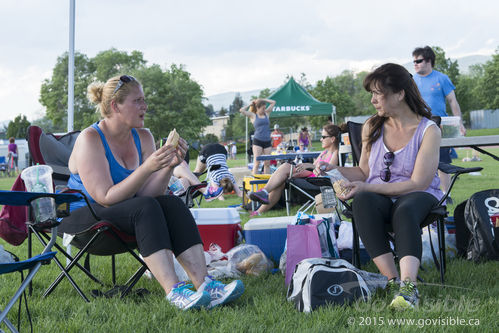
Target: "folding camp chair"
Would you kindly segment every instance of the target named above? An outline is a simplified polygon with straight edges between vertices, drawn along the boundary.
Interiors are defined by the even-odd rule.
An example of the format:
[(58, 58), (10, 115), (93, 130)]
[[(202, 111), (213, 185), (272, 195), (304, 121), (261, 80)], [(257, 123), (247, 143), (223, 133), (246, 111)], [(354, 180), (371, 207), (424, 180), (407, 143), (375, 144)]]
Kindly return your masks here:
[(9, 175), (8, 165), (6, 161), (6, 157), (4, 156), (0, 156), (0, 173), (4, 176)]
[[(439, 270), (441, 283), (444, 284), (444, 275), (446, 266), (445, 249), (445, 219), (448, 215), (446, 204), (446, 200), (450, 193), (453, 186), (459, 175), (472, 172), (476, 172), (484, 169), (480, 167), (464, 168), (444, 163), (439, 163), (439, 170), (452, 175), (450, 186), (447, 192), (438, 203), (434, 206), (420, 226), (421, 228), (436, 223), (437, 227), (438, 242), (439, 246), (438, 250), (439, 258), (437, 259), (433, 249), (433, 245), (431, 241), (432, 252), (436, 267)], [(347, 122), (349, 137), (352, 147), (352, 154), (354, 165), (358, 165), (362, 148), (362, 124), (351, 122)], [(348, 203), (342, 200), (342, 204), (347, 208), (343, 212), (344, 215), (352, 220), (353, 232), (353, 247), (352, 262), (356, 267), (360, 268), (360, 251), (359, 238), (352, 212), (352, 206)]]
[[(37, 255), (26, 260), (0, 264), (0, 274), (4, 274), (18, 271), (22, 273), (23, 270), (29, 269), (30, 271), (19, 287), (0, 314), (0, 326), (3, 322), (11, 332), (18, 332), (20, 321), (20, 312), (18, 315), (18, 328), (17, 330), (7, 317), (8, 313), (16, 302), (23, 294), (25, 290), (31, 282), (43, 263), (47, 265), (57, 252), (52, 252), (51, 250), (56, 241), (57, 235), (57, 226), (59, 223), (55, 220), (51, 220), (50, 223), (45, 223), (43, 227), (51, 229), (51, 236), (50, 240), (46, 245), (41, 254)], [(30, 203), (34, 200), (43, 197), (51, 197), (55, 199), (56, 204), (60, 204), (80, 200), (79, 195), (69, 194), (31, 193), (29, 192), (4, 191), (0, 191), (0, 203), (4, 205), (17, 206), (31, 206)], [(36, 222), (26, 222), (30, 224), (36, 224)], [(27, 306), (27, 301), (25, 296), (26, 308)], [(31, 317), (29, 319), (31, 326)], [(3, 332), (1, 328), (0, 331)]]
[[(49, 295), (65, 276), (84, 300), (89, 302), (88, 298), (76, 283), (69, 273), (75, 265), (82, 271), (91, 279), (103, 286), (104, 284), (90, 272), (89, 255), (111, 256), (112, 284), (116, 286), (116, 260), (115, 255), (128, 252), (139, 262), (140, 267), (131, 278), (127, 281), (122, 289), (121, 297), (126, 296), (138, 281), (147, 268), (145, 263), (134, 250), (138, 247), (134, 236), (126, 234), (107, 221), (100, 218), (91, 207), (85, 195), (81, 194), (85, 199), (93, 217), (93, 225), (72, 235), (71, 244), (80, 250), (73, 256), (57, 243), (53, 245), (70, 261), (65, 267), (56, 257), (54, 261), (60, 269), (61, 273), (45, 292), (44, 296)], [(32, 163), (46, 164), (51, 166), (54, 170), (53, 177), (59, 184), (66, 184), (69, 177), (69, 172), (67, 165), (74, 143), (79, 132), (73, 132), (60, 136), (44, 133), (38, 126), (29, 126), (27, 135), (28, 145)], [(30, 224), (28, 239), (28, 249), (30, 256), (32, 249), (32, 233), (43, 244), (47, 244), (49, 236), (45, 229)], [(80, 259), (87, 254), (84, 266), (79, 263)]]

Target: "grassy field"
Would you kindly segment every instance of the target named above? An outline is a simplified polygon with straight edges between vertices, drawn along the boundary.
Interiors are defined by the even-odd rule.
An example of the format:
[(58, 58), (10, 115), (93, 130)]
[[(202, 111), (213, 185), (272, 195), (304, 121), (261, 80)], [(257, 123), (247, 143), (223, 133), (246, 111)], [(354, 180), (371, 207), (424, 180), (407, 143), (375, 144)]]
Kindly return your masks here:
[[(247, 292), (234, 304), (209, 311), (196, 311), (180, 312), (165, 301), (163, 292), (156, 282), (142, 277), (137, 287), (147, 288), (151, 293), (145, 297), (131, 296), (123, 300), (99, 298), (86, 303), (80, 298), (67, 281), (63, 281), (53, 294), (46, 298), (40, 297), (43, 291), (59, 273), (55, 263), (43, 267), (34, 279), (34, 293), (28, 300), (36, 332), (243, 332), (318, 332), (397, 331), (401, 329), (429, 331), (442, 331), (459, 332), (466, 331), (499, 332), (499, 284), (497, 278), (499, 265), (496, 261), (477, 264), (458, 259), (448, 261), (445, 287), (438, 285), (438, 272), (430, 265), (420, 274), (427, 284), (419, 286), (422, 299), (419, 310), (404, 312), (392, 312), (386, 307), (390, 300), (381, 294), (376, 296), (366, 303), (360, 303), (347, 307), (325, 307), (311, 314), (298, 313), (292, 304), (286, 301), (286, 289), (282, 274), (270, 274), (258, 277), (242, 276)], [(464, 166), (481, 166), (485, 169), (478, 176), (462, 175), (453, 189), (454, 202), (458, 203), (480, 190), (499, 187), (499, 173), (498, 162), (487, 156), (481, 154), (482, 162), (459, 162), (470, 150), (458, 149), (459, 158), (454, 164)], [(19, 283), (20, 277), (18, 273), (0, 275), (0, 308), (4, 305)], [(101, 291), (111, 288), (110, 257), (93, 257), (92, 266), (95, 274), (110, 284)], [(126, 256), (118, 256), (118, 281), (123, 282), (137, 269), (136, 264)], [(225, 201), (204, 202), (202, 207), (224, 207), (241, 202), (236, 196), (227, 196)], [(73, 276), (87, 294), (98, 286), (76, 271)], [(27, 242), (18, 247), (10, 246), (0, 238), (0, 245), (26, 259)], [(0, 178), (0, 189), (9, 189), (14, 178)], [(30, 328), (23, 308), (21, 330), (26, 331)], [(285, 215), (285, 210), (274, 210), (267, 213), (265, 217)], [(9, 314), (10, 321), (17, 322), (17, 306)], [(370, 264), (362, 268), (375, 272), (374, 264)], [(247, 213), (241, 213), (243, 223), (249, 219)], [(244, 158), (242, 154), (240, 159), (228, 162), (237, 165)], [(34, 252), (41, 251), (41, 247), (37, 245)], [(499, 148), (493, 148), (494, 153), (499, 154)]]

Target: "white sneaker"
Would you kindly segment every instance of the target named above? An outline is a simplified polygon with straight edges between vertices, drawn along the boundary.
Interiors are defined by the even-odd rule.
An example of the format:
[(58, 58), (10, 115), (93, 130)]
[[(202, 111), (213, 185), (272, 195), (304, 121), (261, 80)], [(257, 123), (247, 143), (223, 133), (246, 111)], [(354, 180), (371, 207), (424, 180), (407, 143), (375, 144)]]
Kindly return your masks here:
[(211, 297), (209, 293), (205, 292), (195, 292), (190, 289), (192, 286), (191, 284), (187, 284), (183, 281), (174, 285), (172, 289), (166, 298), (170, 303), (179, 308), (183, 310), (194, 309), (198, 309), (202, 307), (207, 307), (211, 301)]
[(244, 286), (241, 280), (235, 280), (230, 283), (226, 285), (219, 281), (213, 280), (211, 276), (205, 276), (205, 282), (198, 288), (198, 292), (208, 293), (211, 297), (211, 301), (208, 308), (214, 307), (220, 305), (226, 304), (235, 300), (241, 296), (244, 291)]

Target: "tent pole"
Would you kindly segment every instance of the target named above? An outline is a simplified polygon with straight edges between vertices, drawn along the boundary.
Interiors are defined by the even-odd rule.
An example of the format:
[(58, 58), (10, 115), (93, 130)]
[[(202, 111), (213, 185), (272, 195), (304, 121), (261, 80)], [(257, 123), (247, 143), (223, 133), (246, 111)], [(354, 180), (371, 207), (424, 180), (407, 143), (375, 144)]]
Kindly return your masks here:
[(67, 131), (72, 133), (73, 129), (74, 119), (74, 62), (74, 49), (75, 27), (75, 0), (70, 0), (70, 23), (69, 42), (68, 65), (68, 98)]
[(246, 162), (247, 166), (249, 164), (248, 151), (248, 121), (248, 117), (245, 116), (245, 134), (246, 138), (245, 143), (245, 150)]

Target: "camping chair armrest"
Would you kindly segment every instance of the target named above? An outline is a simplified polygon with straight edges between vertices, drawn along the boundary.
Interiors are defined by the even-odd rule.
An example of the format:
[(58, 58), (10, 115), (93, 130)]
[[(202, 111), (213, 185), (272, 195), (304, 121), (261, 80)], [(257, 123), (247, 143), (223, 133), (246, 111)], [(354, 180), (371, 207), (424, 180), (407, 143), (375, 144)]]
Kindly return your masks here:
[(96, 221), (100, 221), (101, 219), (97, 214), (91, 205), (87, 196), (80, 190), (76, 189), (67, 188), (60, 192), (63, 193), (78, 193), (82, 196), (86, 203), (86, 204), (92, 215)]
[(479, 167), (465, 168), (445, 163), (441, 162), (440, 161), (438, 169), (443, 172), (449, 174), (453, 174), (448, 190), (440, 200), (438, 204), (439, 205), (443, 205), (448, 197), (454, 184), (457, 179), (459, 175), (473, 172), (477, 172), (483, 170), (483, 168)]

